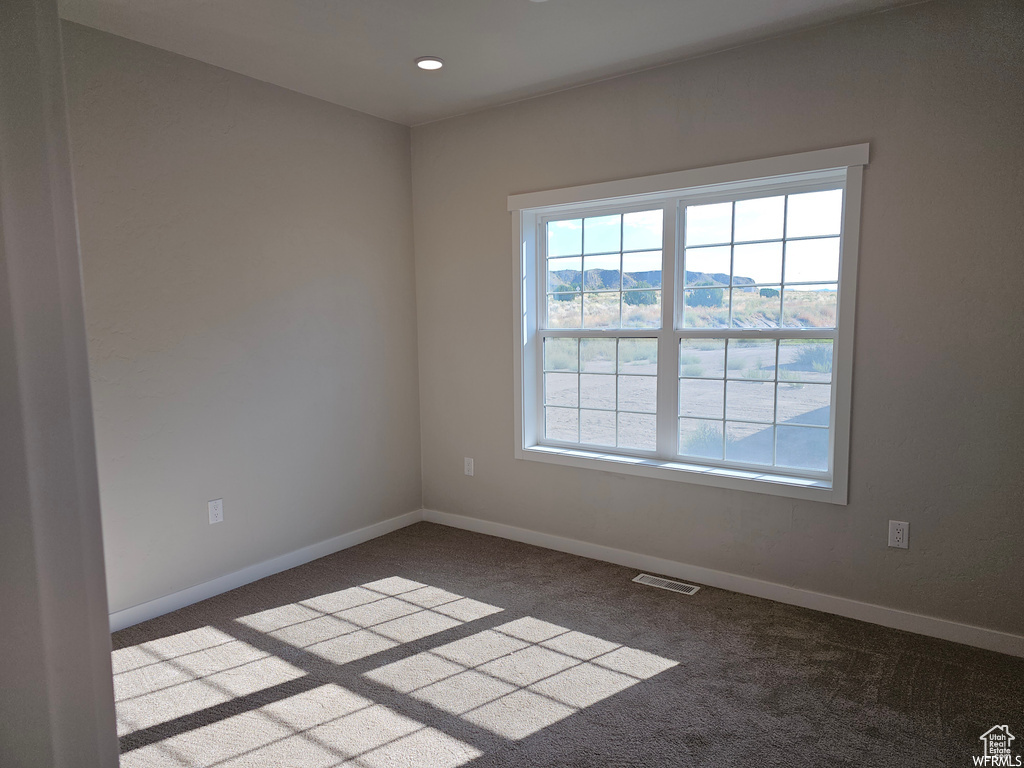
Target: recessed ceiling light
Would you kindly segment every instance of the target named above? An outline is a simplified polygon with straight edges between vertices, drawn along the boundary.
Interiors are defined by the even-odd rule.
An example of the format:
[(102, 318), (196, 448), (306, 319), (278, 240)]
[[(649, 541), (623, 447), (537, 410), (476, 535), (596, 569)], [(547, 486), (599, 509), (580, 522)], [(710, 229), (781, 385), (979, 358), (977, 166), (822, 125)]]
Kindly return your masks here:
[(416, 59), (416, 65), (420, 68), (426, 70), (437, 70), (442, 68), (444, 64), (441, 58), (433, 56), (424, 56)]

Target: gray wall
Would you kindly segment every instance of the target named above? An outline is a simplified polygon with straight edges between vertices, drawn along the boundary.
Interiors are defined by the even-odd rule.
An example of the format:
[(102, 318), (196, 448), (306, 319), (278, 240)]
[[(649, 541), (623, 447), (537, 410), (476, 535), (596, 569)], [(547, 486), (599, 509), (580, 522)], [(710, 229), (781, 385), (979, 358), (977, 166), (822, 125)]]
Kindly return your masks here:
[[(413, 153), (424, 506), (1009, 632), (1024, 633), (1024, 614), (1016, 608), (1024, 591), (1024, 483), (1019, 461), (1024, 452), (1024, 358), (1021, 337), (1024, 320), (1024, 158), (1021, 147), (1024, 110), (1024, 5), (1007, 2), (931, 3), (869, 17), (414, 129)], [(871, 142), (872, 161), (865, 174), (856, 335), (849, 506), (844, 507), (513, 460), (513, 265), (506, 195), (864, 142)], [(910, 550), (886, 549), (889, 518), (911, 521)], [(475, 478), (462, 475), (462, 457), (476, 458)]]
[(0, 764), (5, 768), (112, 768), (118, 761), (99, 506), (80, 273), (60, 49), (60, 29), (55, 0), (5, 0), (0, 5)]
[[(122, 609), (420, 507), (420, 457), (408, 129), (210, 66), (65, 22), (69, 114), (82, 251), (110, 609)], [(225, 523), (208, 525), (207, 499), (224, 497)]]

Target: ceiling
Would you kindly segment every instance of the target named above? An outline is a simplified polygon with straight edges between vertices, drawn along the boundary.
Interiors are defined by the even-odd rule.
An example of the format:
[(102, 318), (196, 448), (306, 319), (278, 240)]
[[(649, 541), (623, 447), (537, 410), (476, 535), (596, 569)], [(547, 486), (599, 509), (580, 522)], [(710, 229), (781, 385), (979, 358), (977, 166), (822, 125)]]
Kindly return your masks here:
[[(516, 0), (60, 0), (61, 17), (406, 125), (414, 125), (573, 86), (903, 3), (907, 0)], [(422, 55), (439, 55), (447, 65), (437, 73), (418, 70), (413, 61)]]

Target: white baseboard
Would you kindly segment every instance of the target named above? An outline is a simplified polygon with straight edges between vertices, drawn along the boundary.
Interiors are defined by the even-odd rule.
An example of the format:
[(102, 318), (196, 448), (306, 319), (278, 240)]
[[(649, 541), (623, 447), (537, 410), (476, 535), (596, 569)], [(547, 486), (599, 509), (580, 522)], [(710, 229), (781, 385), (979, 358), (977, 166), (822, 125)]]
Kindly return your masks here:
[(604, 546), (502, 524), (434, 510), (423, 509), (422, 520), (542, 547), (736, 592), (846, 617), (1007, 654), (1024, 657), (1024, 636), (1016, 635), (807, 590)]
[(345, 534), (323, 541), (171, 594), (109, 614), (111, 632), (157, 617), (261, 579), (365, 542), (422, 520), (422, 510), (415, 510)]
[(520, 542), (754, 596), (1016, 656), (1024, 657), (1024, 637), (1012, 634), (816, 592), (628, 551), (436, 510), (422, 509), (406, 513), (254, 565), (186, 589), (110, 614), (110, 631), (122, 629), (381, 536), (422, 520)]

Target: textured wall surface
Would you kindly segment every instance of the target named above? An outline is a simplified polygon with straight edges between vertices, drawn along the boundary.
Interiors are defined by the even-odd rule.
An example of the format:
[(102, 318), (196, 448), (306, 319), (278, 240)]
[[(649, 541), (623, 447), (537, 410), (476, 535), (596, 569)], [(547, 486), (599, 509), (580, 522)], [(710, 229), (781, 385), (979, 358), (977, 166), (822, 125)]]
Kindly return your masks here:
[[(420, 460), (408, 129), (178, 56), (71, 24), (64, 24), (70, 123), (80, 229), (111, 611), (120, 610), (420, 506)], [(207, 499), (224, 498), (225, 523), (208, 525)]]
[[(1024, 590), (1024, 404), (1022, 338), (1024, 323), (1024, 151), (1024, 7), (1018, 1), (921, 4), (412, 130), (424, 506), (1005, 631), (1024, 633), (1024, 614), (1016, 607)], [(870, 141), (872, 160), (865, 173), (856, 334), (849, 506), (844, 507), (513, 460), (513, 269), (506, 195)], [(911, 521), (910, 550), (886, 548), (888, 519)], [(462, 475), (463, 456), (476, 459), (475, 478)]]

